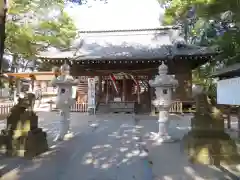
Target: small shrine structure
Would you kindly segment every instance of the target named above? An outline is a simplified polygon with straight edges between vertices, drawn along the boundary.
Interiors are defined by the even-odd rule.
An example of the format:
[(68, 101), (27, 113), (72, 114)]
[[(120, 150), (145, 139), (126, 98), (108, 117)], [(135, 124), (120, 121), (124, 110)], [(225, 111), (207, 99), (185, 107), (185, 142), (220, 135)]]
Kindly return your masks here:
[(215, 72), (211, 75), (211, 77), (219, 79), (217, 83), (217, 103), (223, 106), (224, 111), (227, 116), (228, 128), (231, 128), (231, 116), (232, 112), (236, 113), (238, 117), (238, 137), (240, 137), (240, 96), (238, 95), (240, 90), (240, 63), (236, 63), (236, 64), (231, 65), (221, 69)]

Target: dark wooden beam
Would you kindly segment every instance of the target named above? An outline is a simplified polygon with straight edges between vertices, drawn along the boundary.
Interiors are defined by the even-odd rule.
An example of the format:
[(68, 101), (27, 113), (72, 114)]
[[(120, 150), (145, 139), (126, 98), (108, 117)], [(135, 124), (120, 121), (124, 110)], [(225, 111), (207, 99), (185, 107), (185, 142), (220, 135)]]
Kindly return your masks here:
[(157, 69), (149, 71), (136, 71), (138, 72), (130, 71), (113, 71), (113, 70), (102, 72), (104, 71), (87, 71), (85, 70), (81, 71), (71, 70), (71, 75), (76, 76), (108, 76), (112, 73), (118, 73), (122, 72), (127, 73), (134, 75), (144, 75), (149, 76), (147, 75), (155, 74), (157, 73)]
[(193, 64), (194, 67), (203, 64), (212, 58), (213, 54), (209, 54), (205, 55), (180, 55), (172, 57), (171, 56), (167, 56), (164, 58), (155, 57), (150, 59), (146, 58), (142, 58), (128, 57), (120, 59), (119, 58), (113, 59), (108, 58), (102, 59), (104, 58), (94, 59), (86, 59), (88, 58), (82, 59), (43, 59), (43, 61), (49, 62), (56, 65), (60, 65), (66, 62), (73, 65), (80, 65), (92, 67), (101, 65), (103, 67), (110, 65), (110, 66), (114, 67), (133, 65), (143, 65), (143, 66), (152, 64), (153, 65), (161, 64), (163, 61), (168, 63), (168, 61), (178, 61), (189, 60), (189, 64)]

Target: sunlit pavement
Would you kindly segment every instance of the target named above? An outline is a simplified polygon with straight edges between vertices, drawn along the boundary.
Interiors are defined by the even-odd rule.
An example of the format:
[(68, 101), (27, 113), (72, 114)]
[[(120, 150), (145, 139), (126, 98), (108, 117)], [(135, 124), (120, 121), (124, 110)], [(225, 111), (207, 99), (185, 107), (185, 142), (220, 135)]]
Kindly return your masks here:
[[(156, 118), (151, 118), (147, 116), (137, 116), (137, 121), (130, 115), (114, 115), (90, 116), (79, 113), (72, 113), (71, 118), (72, 119), (71, 126), (72, 131), (75, 135), (72, 139), (61, 142), (52, 142), (58, 130), (58, 115), (54, 112), (39, 112), (39, 124), (47, 132), (50, 149), (50, 151), (31, 161), (10, 159), (1, 159), (1, 164), (0, 171), (3, 175), (2, 180), (30, 180), (34, 179), (39, 180), (45, 179), (54, 180), (124, 180), (132, 179), (143, 180), (153, 179), (180, 180), (191, 179), (189, 180), (199, 179), (220, 179), (217, 177), (223, 177), (222, 173), (207, 167), (193, 166), (187, 162), (186, 158), (180, 147), (180, 142), (169, 144), (164, 144), (157, 146), (149, 139), (149, 132), (157, 130)], [(170, 126), (170, 131), (172, 135), (180, 138), (189, 130), (189, 117), (182, 117), (172, 116), (173, 121)], [(146, 147), (149, 151), (148, 156), (144, 150)], [(152, 166), (149, 162), (153, 162)]]
[[(52, 152), (47, 153), (36, 159), (31, 162), (21, 164), (7, 174), (1, 179), (43, 179), (60, 180), (69, 179), (76, 180), (81, 179), (85, 180), (92, 179), (100, 179), (104, 180), (113, 179), (146, 179), (143, 174), (144, 168), (144, 164), (143, 162), (145, 157), (141, 157), (143, 153), (140, 150), (138, 144), (140, 144), (139, 138), (140, 134), (138, 130), (135, 127), (134, 122), (131, 118), (131, 116), (107, 117), (98, 117), (98, 121), (94, 120), (91, 117), (82, 115), (75, 113), (77, 114), (72, 114), (72, 130), (74, 133), (77, 128), (80, 133), (70, 140), (56, 145), (56, 148), (52, 148)], [(41, 121), (43, 126), (54, 127), (54, 120), (53, 122), (49, 115), (49, 120)], [(45, 113), (45, 118), (48, 118), (49, 113)]]
[[(155, 180), (214, 180), (225, 179), (225, 174), (216, 169), (212, 167), (200, 165), (194, 165), (188, 162), (186, 154), (183, 152), (183, 148), (181, 144), (181, 140), (177, 141), (173, 143), (168, 143), (160, 144), (155, 141), (148, 139), (148, 132), (157, 128), (156, 123), (152, 122), (144, 121), (144, 120), (139, 122), (145, 128), (143, 134), (146, 134), (145, 141), (148, 142), (149, 156), (153, 164), (152, 169), (153, 175)], [(190, 128), (190, 120), (191, 116), (175, 116), (175, 115), (171, 117), (172, 121), (169, 129), (169, 133), (173, 138), (180, 139), (182, 138), (184, 134), (188, 132)]]

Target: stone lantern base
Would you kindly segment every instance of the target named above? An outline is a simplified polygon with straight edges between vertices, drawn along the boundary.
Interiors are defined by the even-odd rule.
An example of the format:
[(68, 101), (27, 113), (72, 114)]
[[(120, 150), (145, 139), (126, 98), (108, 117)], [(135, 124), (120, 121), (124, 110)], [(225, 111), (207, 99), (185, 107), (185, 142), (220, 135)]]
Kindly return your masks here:
[(223, 164), (230, 165), (238, 164), (240, 161), (240, 157), (237, 151), (237, 147), (235, 141), (231, 139), (231, 137), (226, 133), (222, 131), (215, 131), (215, 132), (211, 130), (207, 131), (208, 130), (198, 130), (200, 131), (193, 130), (195, 131), (191, 131), (183, 138), (184, 148), (184, 149), (188, 156), (190, 163), (194, 163), (219, 166)]
[(171, 136), (169, 134), (168, 130), (170, 122), (169, 115), (169, 107), (171, 106), (167, 106), (163, 107), (159, 107), (159, 118), (157, 124), (158, 122), (158, 130), (157, 128), (158, 133), (151, 132), (152, 141), (153, 140), (158, 142), (156, 143), (168, 143), (175, 142), (179, 139), (174, 138)]
[(183, 137), (183, 141), (184, 149), (188, 156), (191, 163), (195, 163), (211, 165), (219, 166), (223, 164), (233, 165), (240, 163), (240, 158), (235, 141), (231, 139), (230, 135), (224, 132), (224, 120), (223, 115), (221, 111), (217, 106), (215, 100), (209, 98), (206, 93), (201, 93), (195, 96), (196, 102), (196, 112), (191, 120), (191, 130)]
[(41, 128), (39, 128), (28, 132), (24, 135), (18, 136), (20, 137), (14, 137), (13, 139), (14, 134), (19, 133), (23, 134), (23, 132), (10, 131), (4, 130), (2, 131), (0, 136), (1, 146), (1, 152), (4, 153), (9, 156), (17, 156), (21, 157), (32, 158), (47, 151), (48, 150), (48, 146), (46, 136), (47, 136), (45, 132), (43, 132)]
[(0, 148), (1, 152), (7, 154), (5, 155), (14, 156), (18, 156), (23, 157), (32, 158), (48, 150), (47, 137), (46, 133), (42, 131), (42, 129), (38, 127), (38, 116), (32, 111), (26, 110), (22, 107), (17, 104), (12, 108), (11, 113), (8, 117), (7, 120), (7, 128), (1, 132), (0, 137)]
[(155, 141), (157, 144), (166, 143), (173, 143), (179, 141), (179, 139), (175, 138), (174, 138), (171, 136), (167, 135), (163, 136), (158, 134), (160, 133), (151, 132), (151, 139)]

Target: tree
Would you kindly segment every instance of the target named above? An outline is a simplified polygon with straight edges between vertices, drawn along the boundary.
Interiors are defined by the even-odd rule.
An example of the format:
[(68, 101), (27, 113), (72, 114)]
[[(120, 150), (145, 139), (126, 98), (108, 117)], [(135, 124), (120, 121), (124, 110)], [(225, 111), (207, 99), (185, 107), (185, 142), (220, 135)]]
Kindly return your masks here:
[[(62, 0), (41, 1), (35, 0), (31, 1), (23, 0), (15, 0), (10, 4), (10, 8), (8, 12), (8, 18), (6, 26), (7, 37), (6, 40), (6, 50), (17, 56), (17, 61), (14, 63), (17, 63), (29, 65), (29, 62), (36, 61), (36, 55), (39, 50), (43, 50), (49, 46), (53, 46), (57, 48), (67, 48), (70, 46), (71, 42), (76, 35), (76, 28), (72, 20), (63, 9), (64, 7), (64, 1)], [(26, 63), (21, 63), (21, 60), (30, 61)]]
[(237, 1), (230, 1), (232, 2), (225, 0), (220, 1), (212, 0), (175, 0), (163, 0), (162, 3), (166, 3), (168, 4), (165, 16), (165, 22), (169, 24), (171, 24), (176, 21), (183, 19), (190, 15), (191, 15), (192, 10), (199, 17), (206, 19), (216, 19), (223, 18), (223, 16), (227, 16), (229, 12), (231, 15), (231, 20), (235, 19), (235, 20), (239, 21), (240, 20), (239, 13), (240, 15), (239, 8), (239, 2)]
[(222, 53), (210, 62), (196, 69), (193, 73), (193, 81), (198, 82), (205, 85), (206, 88), (211, 90), (215, 89), (211, 79), (208, 80), (212, 82), (206, 82), (206, 80), (211, 73), (215, 70), (224, 66), (232, 64), (239, 62), (240, 58), (240, 33), (239, 29), (240, 23), (240, 18), (239, 5), (238, 1), (228, 1), (224, 0), (220, 1), (212, 0), (169, 0), (164, 0), (160, 2), (167, 4), (165, 19), (165, 24), (179, 24), (184, 25), (185, 29), (187, 29), (189, 43), (213, 47), (217, 47), (218, 50)]

